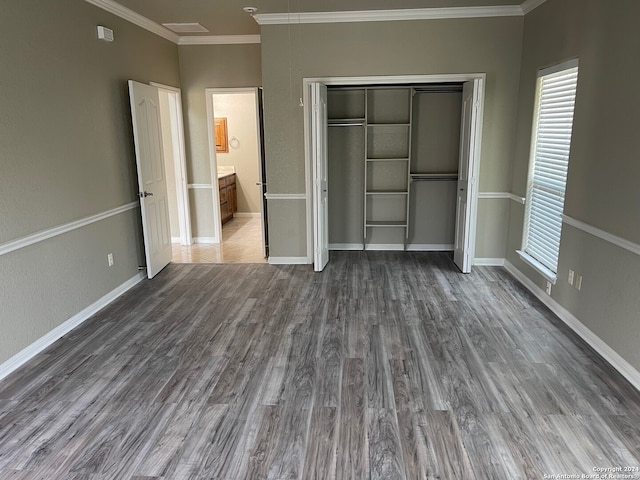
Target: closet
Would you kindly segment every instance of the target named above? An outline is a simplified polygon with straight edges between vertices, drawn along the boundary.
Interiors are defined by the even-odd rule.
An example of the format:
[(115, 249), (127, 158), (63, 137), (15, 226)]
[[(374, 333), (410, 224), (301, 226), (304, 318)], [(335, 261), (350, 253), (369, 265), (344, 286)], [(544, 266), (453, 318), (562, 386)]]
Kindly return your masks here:
[(430, 84), (426, 85), (328, 87), (329, 248), (335, 250), (453, 250), (455, 228), (462, 97), (462, 84)]

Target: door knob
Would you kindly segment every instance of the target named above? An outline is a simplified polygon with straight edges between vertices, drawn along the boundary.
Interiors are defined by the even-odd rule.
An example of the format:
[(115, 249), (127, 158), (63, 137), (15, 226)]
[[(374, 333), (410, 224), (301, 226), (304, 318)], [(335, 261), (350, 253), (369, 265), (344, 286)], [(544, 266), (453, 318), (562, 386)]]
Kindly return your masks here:
[(153, 193), (145, 191), (143, 192), (139, 192), (138, 196), (141, 198), (145, 198), (149, 196), (153, 196)]

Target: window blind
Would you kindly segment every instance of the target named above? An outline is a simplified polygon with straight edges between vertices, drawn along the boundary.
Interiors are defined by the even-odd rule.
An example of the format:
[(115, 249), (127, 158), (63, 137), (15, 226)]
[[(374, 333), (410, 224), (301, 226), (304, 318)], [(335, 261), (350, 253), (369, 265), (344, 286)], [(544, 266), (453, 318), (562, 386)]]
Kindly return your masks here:
[(555, 274), (557, 269), (565, 194), (578, 74), (578, 66), (542, 75), (538, 78), (536, 97), (536, 106), (532, 150), (532, 160), (530, 169), (525, 220), (524, 252)]

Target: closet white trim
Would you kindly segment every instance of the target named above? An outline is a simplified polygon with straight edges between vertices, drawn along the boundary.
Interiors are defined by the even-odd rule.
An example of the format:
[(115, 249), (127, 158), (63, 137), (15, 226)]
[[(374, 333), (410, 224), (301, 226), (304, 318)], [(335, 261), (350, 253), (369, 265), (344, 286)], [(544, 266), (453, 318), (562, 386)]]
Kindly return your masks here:
[(304, 132), (305, 158), (306, 219), (307, 235), (307, 249), (308, 255), (314, 251), (314, 217), (312, 193), (313, 189), (312, 140), (310, 108), (311, 108), (310, 91), (312, 84), (317, 82), (329, 86), (358, 87), (367, 86), (367, 88), (376, 87), (423, 85), (433, 83), (461, 83), (473, 81), (478, 94), (477, 105), (477, 114), (478, 122), (471, 147), (478, 159), (475, 163), (475, 170), (471, 173), (469, 189), (472, 193), (469, 208), (471, 219), (471, 226), (469, 230), (469, 256), (473, 260), (475, 248), (479, 169), (481, 150), (483, 110), (486, 73), (459, 73), (455, 74), (411, 75), (340, 77), (321, 77), (303, 78)]
[[(408, 244), (406, 250), (416, 252), (432, 252), (453, 251), (454, 246), (451, 244)], [(334, 243), (329, 245), (329, 250), (336, 251), (359, 251), (363, 250), (363, 243)], [(404, 244), (368, 244), (366, 250), (380, 250), (384, 247), (390, 245), (390, 250), (403, 250)]]

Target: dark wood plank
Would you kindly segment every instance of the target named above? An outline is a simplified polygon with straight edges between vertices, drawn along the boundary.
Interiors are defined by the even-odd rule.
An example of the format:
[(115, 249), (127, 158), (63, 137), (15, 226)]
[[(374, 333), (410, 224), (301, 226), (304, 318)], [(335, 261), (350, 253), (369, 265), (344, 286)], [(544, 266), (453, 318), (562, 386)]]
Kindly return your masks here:
[(339, 422), (340, 428), (337, 453), (337, 462), (336, 479), (369, 478), (369, 460), (367, 436), (366, 403), (364, 379), (364, 361), (360, 359), (346, 359), (343, 366), (341, 402)]
[(0, 382), (0, 477), (92, 480), (110, 478), (165, 479), (242, 479), (375, 478), (528, 479), (556, 473), (592, 473), (593, 465), (640, 466), (640, 393), (501, 268), (478, 267), (469, 275), (460, 274), (448, 255), (411, 252), (331, 252), (331, 261), (322, 274), (300, 265), (170, 265), (150, 282), (146, 280)]

